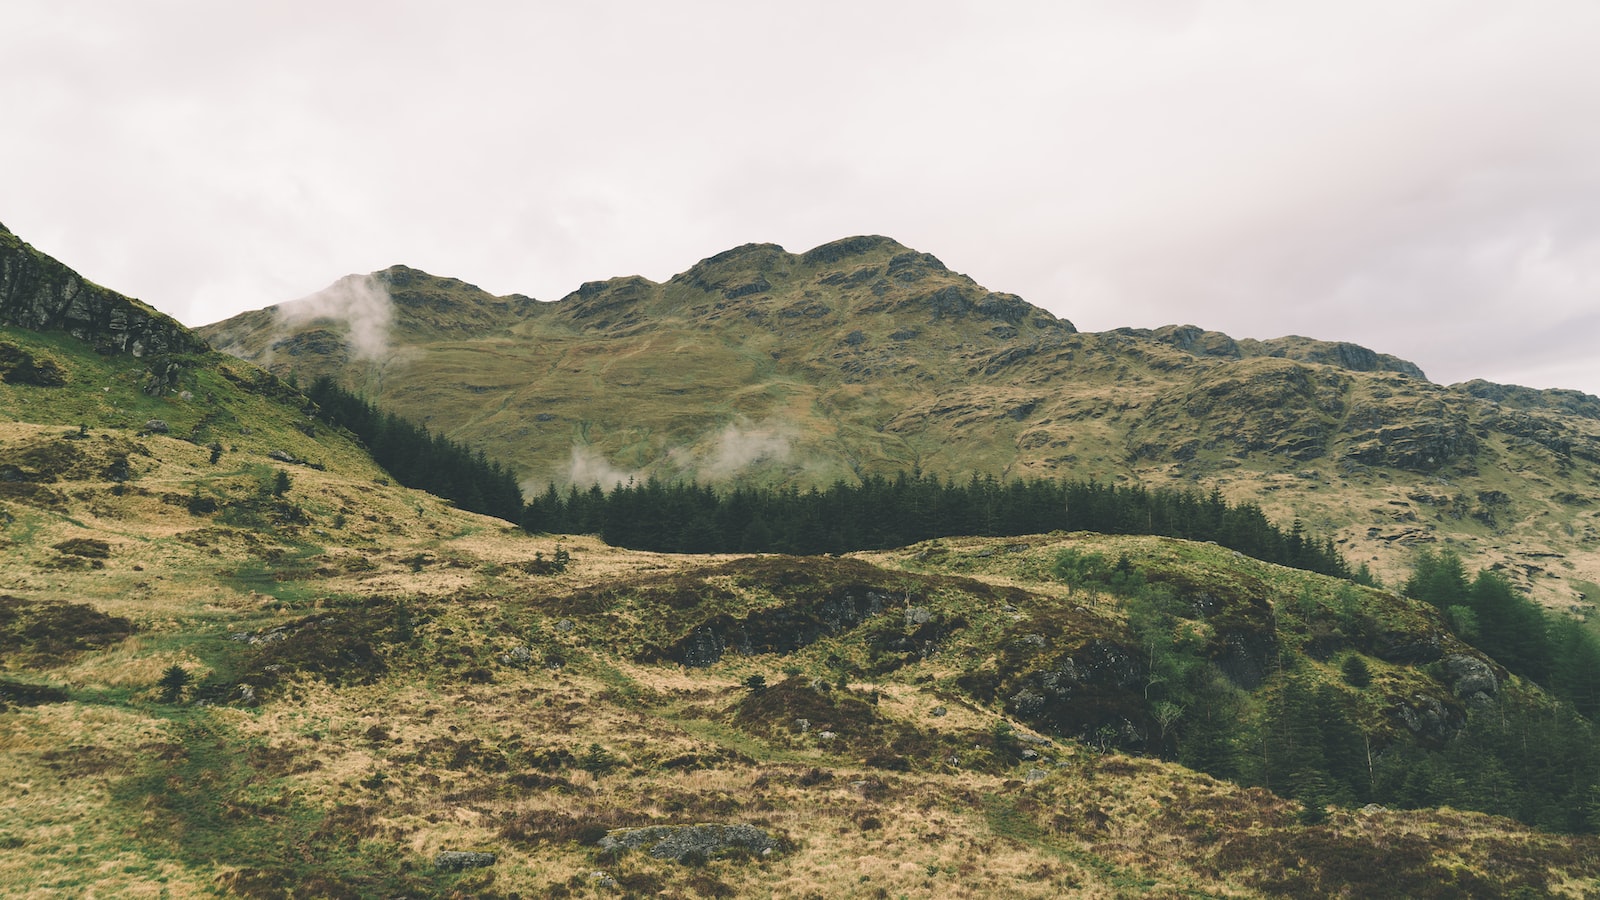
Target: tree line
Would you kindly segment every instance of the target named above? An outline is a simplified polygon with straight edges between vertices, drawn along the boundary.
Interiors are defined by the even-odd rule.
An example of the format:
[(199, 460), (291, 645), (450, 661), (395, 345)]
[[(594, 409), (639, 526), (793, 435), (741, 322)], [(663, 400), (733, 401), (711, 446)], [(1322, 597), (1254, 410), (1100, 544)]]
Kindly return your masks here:
[(1113, 534), (1149, 534), (1215, 542), (1259, 559), (1339, 577), (1365, 578), (1365, 570), (1352, 572), (1330, 539), (1315, 539), (1296, 521), (1286, 532), (1270, 522), (1256, 504), (1227, 502), (1220, 494), (1038, 478), (1005, 480), (975, 475), (962, 484), (920, 472), (867, 477), (857, 484), (837, 482), (825, 489), (735, 487), (723, 491), (693, 482), (630, 481), (605, 491), (598, 485), (559, 492), (554, 485), (525, 505), (515, 474), (495, 460), (375, 406), (322, 375), (305, 391), (319, 420), (351, 431), (398, 482), (454, 501), (461, 508), (514, 521), (530, 532), (597, 534), (615, 547), (662, 552), (704, 553), (773, 552), (807, 555), (891, 548), (942, 536), (1003, 536), (1082, 530)]
[(497, 461), (489, 461), (482, 450), (475, 451), (394, 414), (383, 412), (366, 400), (339, 387), (329, 376), (318, 377), (305, 394), (315, 405), (315, 416), (325, 423), (346, 429), (356, 436), (375, 460), (398, 482), (453, 501), (460, 508), (517, 522), (523, 510), (522, 494), (515, 473)]
[(1316, 539), (1297, 521), (1286, 531), (1270, 522), (1256, 504), (1227, 502), (1220, 493), (1119, 486), (1092, 481), (972, 477), (963, 484), (916, 471), (891, 477), (868, 476), (856, 484), (837, 482), (825, 489), (735, 487), (724, 491), (696, 483), (664, 483), (656, 479), (617, 485), (610, 490), (569, 488), (564, 495), (553, 486), (527, 504), (520, 523), (530, 532), (597, 533), (609, 544), (632, 549), (683, 553), (776, 552), (805, 555), (891, 548), (934, 538), (956, 536), (1005, 536), (1081, 530), (1112, 534), (1148, 534), (1214, 542), (1262, 560), (1341, 577), (1353, 574), (1330, 539)]

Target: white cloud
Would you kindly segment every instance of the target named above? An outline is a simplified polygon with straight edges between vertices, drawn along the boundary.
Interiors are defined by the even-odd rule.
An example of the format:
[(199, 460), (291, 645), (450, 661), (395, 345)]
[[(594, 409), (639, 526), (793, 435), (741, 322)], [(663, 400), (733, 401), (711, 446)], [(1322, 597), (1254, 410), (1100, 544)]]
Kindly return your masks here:
[(753, 466), (765, 463), (781, 463), (790, 459), (794, 435), (792, 428), (779, 424), (756, 426), (730, 422), (717, 434), (710, 457), (699, 467), (700, 476), (713, 480), (722, 480), (736, 476)]
[(394, 314), (393, 301), (384, 284), (371, 274), (346, 276), (323, 290), (277, 307), (278, 315), (277, 324), (287, 332), (317, 320), (329, 320), (343, 325), (347, 344), (354, 359), (381, 359), (387, 354), (389, 334)]
[(615, 466), (601, 453), (590, 445), (573, 444), (565, 474), (566, 484), (584, 488), (596, 485), (607, 491), (620, 484), (624, 485), (636, 479), (639, 473), (621, 469)]
[(717, 251), (748, 241), (775, 241), (797, 251), (850, 233), (885, 233), (1091, 329), (1185, 321), (1252, 338), (1293, 332), (1354, 341), (1413, 359), (1440, 380), (1546, 370), (1600, 393), (1600, 362), (1584, 363), (1574, 333), (1587, 322), (1600, 224), (1600, 64), (1592, 48), (1600, 7), (1585, 0), (1553, 0), (1534, 7), (1470, 2), (1275, 4), (1235, 2), (813, 3), (802, 8), (729, 2), (548, 4), (410, 2), (373, 17), (364, 8), (295, 1), (265, 5), (19, 0), (0, 35), (0, 107), (7, 110), (9, 140), (0, 143), (0, 222), (89, 276), (198, 324), (309, 291), (339, 275), (404, 263), (506, 292), (556, 299), (584, 281), (635, 272), (660, 280)]

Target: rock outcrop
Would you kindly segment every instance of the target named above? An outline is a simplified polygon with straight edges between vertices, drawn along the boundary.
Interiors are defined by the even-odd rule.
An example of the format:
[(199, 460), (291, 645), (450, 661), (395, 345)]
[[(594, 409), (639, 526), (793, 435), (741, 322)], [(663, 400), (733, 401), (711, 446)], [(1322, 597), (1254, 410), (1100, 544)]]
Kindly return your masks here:
[(1298, 362), (1314, 363), (1357, 372), (1388, 372), (1423, 381), (1427, 380), (1424, 371), (1412, 362), (1352, 343), (1327, 341), (1292, 335), (1268, 340), (1236, 340), (1225, 334), (1191, 325), (1169, 325), (1155, 329), (1119, 328), (1113, 333), (1155, 340), (1197, 356), (1239, 359), (1258, 357), (1284, 358)]
[(480, 868), (494, 865), (497, 861), (497, 855), (493, 853), (465, 851), (441, 851), (434, 857), (434, 867), (442, 871), (460, 871), (471, 868)]
[(105, 354), (126, 353), (141, 357), (150, 354), (205, 352), (210, 347), (180, 323), (144, 304), (94, 284), (56, 260), (35, 250), (0, 224), (0, 323), (36, 331), (62, 331), (93, 345), (97, 351)]
[(756, 855), (766, 855), (779, 847), (778, 842), (760, 829), (750, 825), (699, 824), (676, 826), (656, 826), (614, 830), (601, 839), (599, 845), (602, 851), (617, 853), (647, 847), (649, 855), (658, 859), (669, 859), (681, 863), (701, 861), (740, 851)]
[(1483, 660), (1466, 654), (1458, 653), (1443, 658), (1443, 664), (1447, 680), (1456, 696), (1472, 704), (1488, 704), (1498, 695), (1499, 683), (1492, 666)]

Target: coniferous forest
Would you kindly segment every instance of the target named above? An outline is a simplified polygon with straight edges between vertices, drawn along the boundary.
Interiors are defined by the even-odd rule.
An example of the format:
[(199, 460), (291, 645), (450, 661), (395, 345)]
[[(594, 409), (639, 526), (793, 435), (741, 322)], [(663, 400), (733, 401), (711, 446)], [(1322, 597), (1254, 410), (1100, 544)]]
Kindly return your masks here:
[(1259, 559), (1339, 577), (1364, 577), (1350, 570), (1330, 539), (1316, 540), (1296, 521), (1287, 533), (1269, 521), (1255, 504), (1229, 504), (1221, 495), (1048, 479), (1002, 481), (975, 475), (963, 484), (920, 472), (868, 477), (854, 486), (839, 481), (824, 490), (737, 487), (723, 492), (699, 483), (628, 482), (606, 491), (597, 485), (560, 493), (553, 484), (525, 506), (514, 474), (502, 465), (392, 413), (386, 413), (323, 376), (307, 390), (321, 420), (353, 432), (397, 482), (452, 500), (461, 508), (518, 522), (529, 532), (597, 534), (614, 547), (662, 552), (703, 553), (772, 552), (806, 555), (889, 548), (950, 535), (1003, 536), (1081, 530), (1112, 534), (1148, 534), (1214, 542)]
[(694, 553), (773, 552), (808, 555), (888, 548), (949, 536), (1006, 536), (1080, 530), (1112, 534), (1147, 534), (1214, 542), (1259, 559), (1339, 577), (1352, 574), (1330, 539), (1316, 540), (1297, 522), (1285, 533), (1252, 504), (1230, 504), (1214, 491), (1207, 497), (1194, 492), (1043, 479), (1003, 481), (978, 475), (961, 484), (918, 472), (892, 477), (870, 476), (854, 486), (839, 481), (825, 490), (734, 488), (725, 492), (694, 483), (665, 484), (657, 480), (615, 486), (611, 491), (570, 489), (564, 496), (552, 486), (526, 506), (521, 524), (531, 532), (598, 533), (611, 545), (643, 550)]
[(515, 474), (496, 461), (488, 460), (482, 450), (475, 452), (404, 418), (380, 411), (366, 400), (342, 389), (326, 376), (317, 379), (305, 393), (316, 405), (319, 420), (349, 430), (366, 446), (375, 461), (403, 486), (420, 489), (454, 501), (459, 508), (515, 521), (519, 519), (523, 500)]
[[(1507, 816), (1552, 831), (1600, 833), (1600, 736), (1592, 720), (1600, 710), (1600, 639), (1573, 617), (1549, 616), (1491, 569), (1469, 577), (1453, 552), (1421, 552), (1402, 592), (1438, 606), (1457, 635), (1486, 653), (1512, 673), (1546, 690), (1548, 699), (1538, 704), (1508, 702), (1505, 696), (1463, 704), (1464, 725), (1450, 737), (1413, 743), (1374, 740), (1361, 712), (1372, 677), (1367, 659), (1357, 652), (1344, 655), (1336, 682), (1316, 675), (1303, 657), (1285, 657), (1279, 679), (1252, 704), (1220, 671), (1204, 647), (1194, 642), (1185, 620), (1194, 614), (1170, 584), (1148, 580), (1139, 568), (1068, 550), (1057, 559), (1056, 576), (1075, 584), (1094, 584), (1120, 598), (1130, 627), (1145, 649), (1150, 712), (1159, 729), (1144, 749), (1220, 778), (1266, 787), (1303, 802), (1310, 821), (1318, 821), (1327, 802), (1347, 807), (1373, 803), (1408, 808), (1451, 807)], [(1351, 602), (1334, 604), (1334, 619), (1322, 626), (1351, 638), (1371, 632), (1375, 624)], [(1342, 594), (1353, 599), (1355, 588), (1346, 585)]]

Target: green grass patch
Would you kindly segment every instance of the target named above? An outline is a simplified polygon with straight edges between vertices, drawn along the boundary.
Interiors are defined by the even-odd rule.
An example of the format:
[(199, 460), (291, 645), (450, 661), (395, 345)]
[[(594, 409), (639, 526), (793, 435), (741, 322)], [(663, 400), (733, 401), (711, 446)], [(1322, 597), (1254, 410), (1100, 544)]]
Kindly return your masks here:
[(440, 887), (405, 869), (406, 851), (377, 839), (375, 809), (355, 804), (319, 810), (293, 798), (289, 790), (289, 763), (280, 752), (241, 738), (204, 709), (177, 708), (166, 711), (174, 743), (149, 748), (137, 770), (113, 786), (111, 802), (132, 821), (142, 821), (140, 827), (125, 833), (129, 846), (148, 860), (170, 859), (197, 870), (206, 870), (223, 860), (241, 868), (218, 885), (230, 894), (259, 897), (298, 896), (401, 896), (434, 894)]
[(1156, 882), (1136, 875), (1095, 854), (1062, 846), (1019, 805), (1015, 797), (987, 793), (983, 798), (983, 814), (988, 827), (995, 835), (1031, 848), (1064, 862), (1090, 870), (1121, 890), (1142, 893), (1156, 886)]

